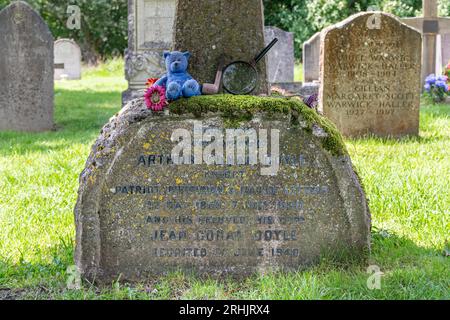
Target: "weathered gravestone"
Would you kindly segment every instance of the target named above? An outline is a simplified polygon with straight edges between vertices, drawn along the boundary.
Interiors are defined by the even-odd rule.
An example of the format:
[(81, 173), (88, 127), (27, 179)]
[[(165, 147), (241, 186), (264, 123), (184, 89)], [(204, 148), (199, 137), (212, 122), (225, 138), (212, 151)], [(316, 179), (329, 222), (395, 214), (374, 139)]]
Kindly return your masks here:
[[(223, 56), (225, 65), (235, 60), (251, 61), (264, 47), (264, 21), (262, 0), (218, 0), (214, 1), (206, 0), (191, 1), (187, 0), (178, 0), (174, 28), (174, 50), (191, 52), (189, 72), (201, 84), (214, 82), (219, 61)], [(266, 59), (262, 59), (256, 66), (259, 73), (259, 85), (252, 94), (269, 94), (269, 88), (266, 69)]]
[(80, 179), (79, 196), (75, 210), (76, 230), (76, 263), (84, 277), (102, 282), (118, 279), (133, 281), (175, 270), (211, 275), (244, 275), (272, 270), (295, 270), (318, 261), (322, 255), (363, 255), (369, 249), (370, 216), (364, 194), (339, 134), (328, 121), (295, 100), (220, 95), (212, 97), (203, 96), (180, 100), (171, 104), (169, 114), (154, 114), (146, 108), (143, 99), (133, 100), (104, 127), (93, 148)]
[(450, 34), (445, 34), (441, 36), (441, 53), (442, 69), (444, 69), (450, 62)]
[(148, 78), (158, 78), (165, 73), (165, 69), (163, 57), (163, 50), (171, 50), (172, 44), (176, 0), (128, 0), (128, 47), (125, 54), (125, 74), (129, 86), (128, 90), (123, 93), (122, 98), (123, 104), (132, 99), (143, 95), (142, 91), (146, 86), (146, 82)]
[(314, 35), (306, 42), (303, 45), (303, 82), (311, 82), (319, 80), (320, 74), (320, 31)]
[(74, 80), (81, 79), (81, 52), (80, 48), (76, 42), (70, 39), (58, 39), (54, 44), (54, 62), (55, 64), (54, 79), (57, 80), (65, 79), (70, 80)]
[(279, 40), (267, 55), (268, 79), (270, 83), (275, 83), (294, 82), (294, 69), (295, 65), (294, 50), (294, 34), (291, 32), (287, 32), (276, 27), (265, 27), (264, 31), (265, 35), (265, 44), (268, 45), (275, 37)]
[(0, 12), (0, 130), (35, 131), (49, 130), (53, 128), (54, 89), (53, 84), (53, 38), (47, 26), (40, 16), (26, 3), (21, 1), (12, 3)]
[(323, 30), (321, 38), (321, 73), (319, 103), (319, 110), (336, 124), (339, 130), (346, 136), (359, 136), (367, 134), (374, 134), (380, 136), (392, 136), (417, 135), (419, 128), (419, 110), (421, 86), (421, 36), (418, 31), (402, 23), (393, 15), (382, 13), (365, 12), (354, 15), (338, 24)]

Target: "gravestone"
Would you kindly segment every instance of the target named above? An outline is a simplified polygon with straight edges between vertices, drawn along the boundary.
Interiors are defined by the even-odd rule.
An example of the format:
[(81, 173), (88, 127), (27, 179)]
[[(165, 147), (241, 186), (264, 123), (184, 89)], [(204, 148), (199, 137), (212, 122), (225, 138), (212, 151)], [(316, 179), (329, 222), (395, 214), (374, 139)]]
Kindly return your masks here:
[(165, 69), (163, 57), (163, 50), (171, 50), (173, 37), (173, 25), (175, 14), (175, 8), (176, 0), (128, 0), (128, 47), (125, 53), (125, 75), (128, 82), (128, 89), (122, 95), (123, 106), (128, 101), (136, 97), (142, 96), (148, 78), (158, 78), (165, 73)]
[(421, 32), (423, 36), (422, 55), (422, 83), (424, 83), (427, 76), (431, 74), (440, 74), (441, 70), (440, 66), (436, 63), (439, 56), (437, 39), (439, 34), (445, 34), (450, 33), (450, 17), (438, 17), (438, 0), (422, 0), (423, 17), (403, 18), (400, 20), (404, 23), (415, 28)]
[(264, 28), (265, 36), (265, 44), (268, 45), (275, 37), (279, 40), (267, 55), (268, 73), (268, 79), (270, 83), (289, 83), (294, 81), (294, 69), (295, 65), (294, 50), (294, 34), (291, 32), (287, 32), (276, 27), (269, 27)]
[(419, 112), (421, 85), (421, 36), (418, 31), (404, 24), (393, 15), (377, 12), (364, 12), (352, 16), (338, 24), (325, 29), (321, 36), (321, 75), (319, 95), (319, 111), (334, 122), (344, 136), (360, 136), (373, 133), (378, 136), (390, 136), (417, 135), (419, 128)]
[(60, 80), (63, 78), (69, 80), (76, 80), (81, 79), (81, 52), (80, 48), (76, 42), (70, 39), (58, 39), (54, 44), (54, 61), (55, 65), (54, 78), (56, 80)]
[(320, 76), (320, 32), (315, 33), (308, 41), (303, 44), (303, 82), (309, 82), (318, 81)]
[(442, 65), (442, 69), (444, 69), (450, 62), (450, 34), (443, 34), (441, 37), (441, 47)]
[[(174, 50), (191, 52), (189, 72), (200, 84), (214, 82), (219, 61), (223, 56), (225, 65), (236, 60), (251, 61), (264, 47), (264, 23), (263, 6), (261, 0), (237, 0), (233, 1), (223, 0), (212, 1), (208, 0), (199, 0), (195, 1), (185, 0), (178, 0), (174, 28)], [(259, 73), (259, 84), (252, 94), (269, 94), (269, 88), (266, 69), (266, 57), (257, 64), (257, 69)]]
[(54, 91), (53, 84), (53, 38), (47, 26), (40, 16), (25, 2), (20, 1), (12, 3), (0, 12), (0, 130), (31, 131), (38, 131), (49, 130), (53, 128)]
[[(104, 127), (94, 146), (81, 175), (78, 199), (75, 210), (76, 230), (76, 264), (84, 277), (107, 282), (118, 279), (129, 281), (144, 280), (151, 276), (177, 270), (209, 276), (233, 275), (240, 276), (277, 270), (296, 270), (318, 262), (322, 256), (340, 256), (343, 252), (364, 258), (370, 243), (370, 216), (364, 194), (339, 134), (329, 122), (296, 100), (270, 98), (218, 95), (179, 100), (169, 105), (169, 112), (156, 114), (147, 109), (143, 99), (133, 100)], [(241, 115), (248, 119), (236, 122)]]

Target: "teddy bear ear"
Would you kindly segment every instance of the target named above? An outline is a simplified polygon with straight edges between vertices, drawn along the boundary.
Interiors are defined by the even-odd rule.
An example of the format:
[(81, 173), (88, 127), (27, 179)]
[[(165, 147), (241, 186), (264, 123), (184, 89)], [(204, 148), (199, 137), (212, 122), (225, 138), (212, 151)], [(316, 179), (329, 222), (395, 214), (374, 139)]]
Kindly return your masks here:
[(166, 57), (170, 56), (171, 52), (170, 54), (170, 51), (164, 51), (163, 54), (164, 58), (168, 58)]
[(182, 54), (188, 59), (190, 58), (191, 54), (191, 53), (187, 51)]

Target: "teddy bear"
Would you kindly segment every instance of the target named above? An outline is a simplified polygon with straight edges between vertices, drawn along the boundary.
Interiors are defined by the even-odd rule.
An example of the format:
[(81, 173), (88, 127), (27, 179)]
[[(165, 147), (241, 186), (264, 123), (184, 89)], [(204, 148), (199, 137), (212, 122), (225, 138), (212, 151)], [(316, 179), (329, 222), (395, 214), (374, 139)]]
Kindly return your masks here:
[(187, 71), (188, 65), (188, 60), (190, 56), (190, 52), (186, 52), (172, 51), (174, 52), (165, 51), (164, 56), (167, 73), (158, 80), (155, 84), (156, 85), (165, 87), (166, 91), (166, 98), (169, 100), (176, 100), (181, 97), (189, 98), (190, 97), (201, 95), (201, 89), (199, 83), (195, 80), (192, 77)]

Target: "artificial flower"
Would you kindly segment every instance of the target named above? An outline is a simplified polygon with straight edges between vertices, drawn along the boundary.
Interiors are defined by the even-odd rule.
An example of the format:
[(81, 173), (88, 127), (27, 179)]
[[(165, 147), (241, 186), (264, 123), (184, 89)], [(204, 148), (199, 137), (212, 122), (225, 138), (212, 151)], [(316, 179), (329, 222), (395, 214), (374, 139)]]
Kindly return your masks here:
[(154, 86), (152, 85), (158, 81), (158, 78), (149, 78), (148, 80), (147, 78), (146, 86), (149, 87)]
[(147, 108), (152, 110), (153, 111), (162, 111), (164, 107), (168, 104), (166, 99), (165, 92), (165, 88), (161, 86), (158, 85), (154, 85), (147, 89), (145, 93), (144, 97)]

